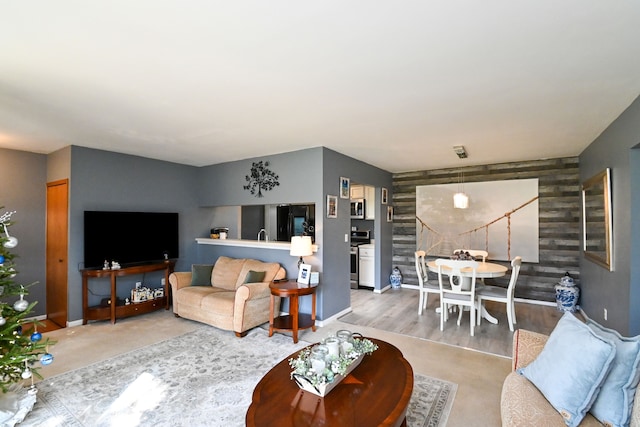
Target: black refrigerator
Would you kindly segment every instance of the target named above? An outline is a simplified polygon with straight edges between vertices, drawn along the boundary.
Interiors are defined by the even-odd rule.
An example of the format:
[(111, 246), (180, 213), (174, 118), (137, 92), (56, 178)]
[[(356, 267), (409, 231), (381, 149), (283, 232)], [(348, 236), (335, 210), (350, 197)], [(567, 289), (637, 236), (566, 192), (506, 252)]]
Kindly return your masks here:
[(292, 236), (311, 236), (313, 242), (315, 239), (315, 204), (307, 205), (283, 205), (277, 206), (277, 241), (290, 241)]

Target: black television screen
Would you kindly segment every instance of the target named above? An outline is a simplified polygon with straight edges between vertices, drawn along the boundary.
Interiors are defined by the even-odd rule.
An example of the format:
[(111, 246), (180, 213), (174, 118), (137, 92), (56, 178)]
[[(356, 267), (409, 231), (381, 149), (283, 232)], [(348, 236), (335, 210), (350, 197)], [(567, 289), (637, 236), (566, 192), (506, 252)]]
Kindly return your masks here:
[(165, 259), (174, 259), (179, 257), (178, 213), (150, 212), (89, 211), (84, 211), (84, 268), (102, 267), (105, 261), (118, 261), (121, 265), (159, 261)]

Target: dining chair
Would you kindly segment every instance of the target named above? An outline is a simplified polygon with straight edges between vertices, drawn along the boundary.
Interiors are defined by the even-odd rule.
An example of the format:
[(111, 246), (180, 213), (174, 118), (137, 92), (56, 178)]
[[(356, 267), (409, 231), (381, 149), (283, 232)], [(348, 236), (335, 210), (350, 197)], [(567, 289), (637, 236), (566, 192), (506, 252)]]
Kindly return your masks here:
[[(445, 259), (440, 258), (435, 261), (438, 268), (438, 276), (440, 295), (440, 330), (444, 331), (444, 322), (448, 320), (448, 305), (455, 305), (459, 307), (459, 312), (457, 324), (459, 327), (464, 309), (464, 307), (469, 307), (470, 313), (470, 335), (474, 337), (474, 329), (476, 322), (476, 305), (477, 303), (475, 293), (477, 270), (479, 263), (475, 261), (468, 261)], [(443, 275), (448, 275), (450, 288), (446, 287)], [(463, 278), (470, 278), (470, 283), (467, 287), (468, 280), (463, 280)], [(462, 272), (463, 269), (471, 269), (470, 273), (468, 271)]]
[(514, 331), (514, 325), (516, 322), (514, 295), (515, 288), (521, 266), (522, 260), (520, 256), (516, 256), (511, 262), (512, 270), (510, 280), (507, 288), (495, 286), (486, 285), (479, 289), (478, 288), (477, 297), (479, 309), (477, 323), (481, 325), (481, 308), (485, 301), (501, 302), (506, 304), (508, 322), (510, 331)]
[(455, 249), (453, 253), (454, 255), (461, 252), (466, 253), (468, 253), (475, 258), (482, 257), (482, 262), (486, 262), (486, 260), (488, 257), (488, 252), (484, 250), (462, 249)]
[(429, 293), (440, 294), (440, 288), (438, 284), (429, 282), (427, 276), (428, 270), (425, 261), (426, 252), (421, 250), (415, 252), (415, 266), (418, 279), (420, 296), (419, 303), (418, 314), (422, 315), (423, 310), (427, 307)]

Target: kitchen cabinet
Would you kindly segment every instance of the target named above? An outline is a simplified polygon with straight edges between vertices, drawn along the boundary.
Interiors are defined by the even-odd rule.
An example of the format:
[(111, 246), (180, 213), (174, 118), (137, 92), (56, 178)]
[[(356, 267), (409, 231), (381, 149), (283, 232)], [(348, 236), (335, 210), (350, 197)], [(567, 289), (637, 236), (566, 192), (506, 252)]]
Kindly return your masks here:
[(350, 188), (350, 198), (353, 199), (364, 199), (365, 196), (364, 187), (363, 185), (352, 185)]
[(375, 187), (369, 186), (364, 186), (365, 200), (365, 220), (374, 220), (375, 218), (376, 203), (375, 192)]
[(375, 246), (368, 244), (358, 246), (359, 256), (359, 286), (375, 288)]

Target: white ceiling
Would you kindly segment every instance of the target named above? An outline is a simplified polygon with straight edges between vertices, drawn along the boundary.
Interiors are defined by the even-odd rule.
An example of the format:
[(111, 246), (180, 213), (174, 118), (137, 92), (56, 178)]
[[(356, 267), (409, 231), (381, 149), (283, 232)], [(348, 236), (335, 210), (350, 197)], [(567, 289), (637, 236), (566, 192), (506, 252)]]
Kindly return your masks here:
[[(47, 153), (72, 144), (200, 166), (322, 145), (392, 172), (579, 155), (640, 93), (640, 1), (583, 0), (304, 1), (67, 0), (1, 1), (0, 6), (0, 147)], [(451, 147), (464, 144), (470, 158), (459, 160)]]

